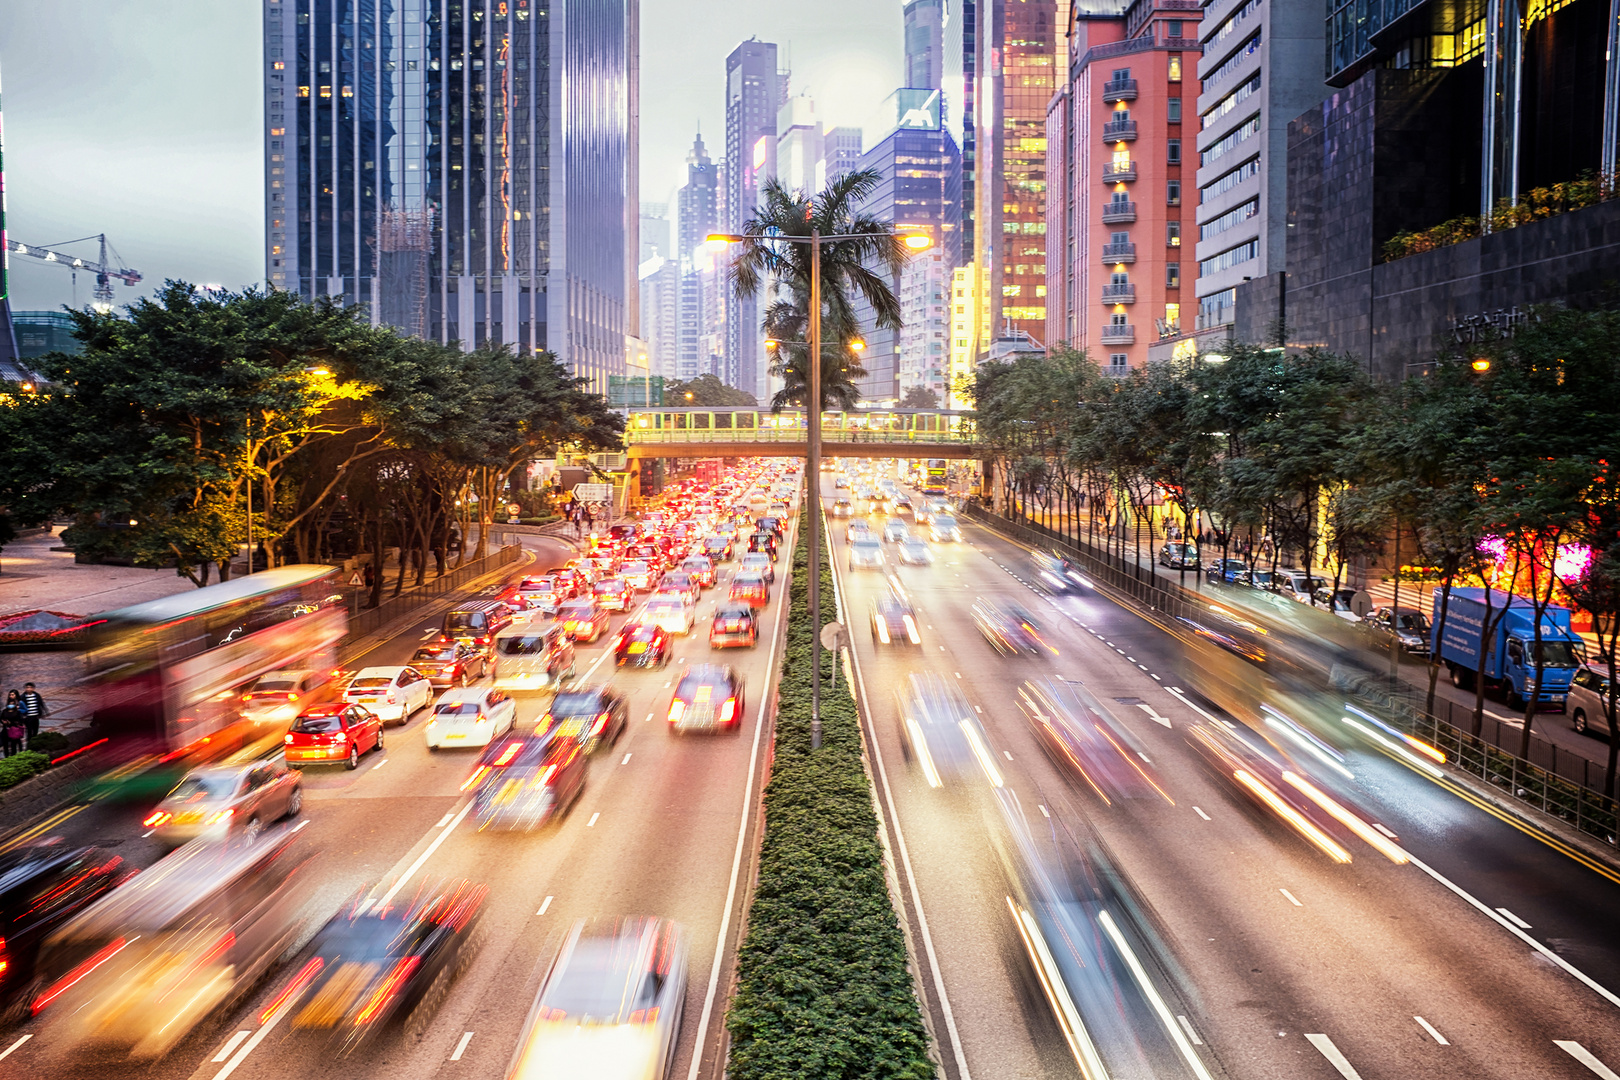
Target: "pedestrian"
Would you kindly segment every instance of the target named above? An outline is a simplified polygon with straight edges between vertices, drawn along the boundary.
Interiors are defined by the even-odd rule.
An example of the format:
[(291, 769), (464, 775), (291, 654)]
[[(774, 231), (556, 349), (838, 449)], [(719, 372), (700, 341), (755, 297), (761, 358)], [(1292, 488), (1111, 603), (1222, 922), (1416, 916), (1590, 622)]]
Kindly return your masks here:
[(8, 757), (22, 749), (22, 741), (26, 731), (23, 720), (21, 701), (19, 691), (13, 690), (8, 692), (4, 708), (0, 710), (0, 746), (3, 746), (4, 755)]
[(20, 697), (21, 712), (26, 730), (27, 739), (31, 740), (38, 735), (40, 722), (48, 712), (46, 705), (32, 682), (27, 682)]

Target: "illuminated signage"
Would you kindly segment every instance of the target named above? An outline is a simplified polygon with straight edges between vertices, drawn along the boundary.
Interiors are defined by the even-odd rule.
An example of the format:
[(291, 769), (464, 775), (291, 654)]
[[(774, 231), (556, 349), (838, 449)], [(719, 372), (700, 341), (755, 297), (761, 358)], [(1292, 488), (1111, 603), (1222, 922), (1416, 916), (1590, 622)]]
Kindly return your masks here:
[(910, 130), (938, 130), (941, 126), (941, 95), (938, 89), (909, 88), (898, 90), (894, 96), (898, 128)]

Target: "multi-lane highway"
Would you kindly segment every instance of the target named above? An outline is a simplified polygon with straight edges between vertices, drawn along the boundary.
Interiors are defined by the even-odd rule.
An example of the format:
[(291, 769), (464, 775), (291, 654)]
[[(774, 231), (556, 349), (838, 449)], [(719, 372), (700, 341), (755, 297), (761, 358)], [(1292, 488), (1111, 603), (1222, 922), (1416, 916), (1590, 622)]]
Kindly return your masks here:
[[(1351, 749), (1332, 789), (1412, 857), (1402, 866), (1358, 843), (1349, 864), (1335, 863), (1200, 762), (1187, 743), (1189, 727), (1226, 719), (1198, 690), (1199, 672), (1177, 637), (1096, 593), (1051, 597), (1032, 589), (1031, 553), (978, 526), (964, 525), (964, 543), (936, 545), (932, 567), (888, 565), (920, 612), (921, 647), (878, 645), (867, 627), (867, 604), (887, 589), (883, 574), (849, 571), (842, 522), (833, 522), (833, 558), (852, 638), (874, 767), (929, 1008), (950, 1077), (1074, 1077), (1077, 1060), (1012, 917), (1008, 899), (1019, 896), (1009, 831), (1021, 826), (1054, 864), (1097, 875), (1117, 921), (1135, 926), (1133, 953), (1165, 1008), (1140, 1010), (1126, 999), (1148, 994), (1121, 954), (1113, 954), (1115, 1002), (1089, 1006), (1105, 1075), (1143, 1077), (1179, 1027), (1198, 1063), (1178, 1054), (1160, 1074), (1297, 1079), (1303, 1077), (1613, 1077), (1620, 1054), (1620, 880), (1601, 863), (1596, 870), (1388, 756)], [(1084, 682), (1139, 747), (1166, 795), (1104, 801), (1046, 755), (1017, 703), (1024, 681), (1052, 676)], [(997, 799), (989, 780), (931, 789), (901, 743), (895, 695), (913, 671), (935, 672), (959, 686), (979, 717), (1004, 787)], [(1002, 657), (976, 631), (969, 608), (980, 597), (1034, 615), (1057, 655)], [(1110, 1013), (1125, 1017), (1144, 1043), (1139, 1053), (1109, 1037)]]
[[(33, 1021), (0, 1038), (0, 1078), (80, 1077), (104, 1080), (115, 1068), (167, 1079), (334, 1078), (498, 1077), (504, 1075), (535, 992), (568, 926), (586, 916), (656, 915), (675, 919), (690, 932), (689, 983), (673, 1076), (720, 1076), (724, 1001), (754, 847), (762, 773), (769, 749), (760, 721), (769, 703), (790, 555), (785, 554), (756, 648), (711, 653), (707, 638), (709, 616), (737, 564), (723, 563), (716, 587), (704, 593), (693, 633), (678, 640), (675, 660), (664, 670), (616, 670), (609, 636), (579, 648), (580, 685), (612, 681), (632, 705), (628, 731), (593, 759), (583, 795), (562, 822), (531, 834), (479, 832), (464, 785), (478, 752), (428, 752), (423, 738), (426, 711), (404, 726), (387, 728), (385, 752), (363, 758), (358, 770), (307, 768), (299, 841), (308, 855), (310, 932), (356, 892), (398, 882), (407, 899), (421, 883), (463, 877), (489, 886), (479, 952), (454, 985), (425, 1033), (382, 1041), (356, 1057), (334, 1060), (320, 1040), (294, 1036), (276, 1015), (267, 1024), (260, 1014), (287, 974), (272, 975), (240, 1008), (203, 1026), (159, 1063), (138, 1066), (85, 1057), (53, 1043), (51, 1024)], [(734, 664), (746, 679), (747, 708), (739, 736), (673, 738), (665, 728), (671, 687), (687, 664), (713, 661)], [(55, 832), (80, 843), (100, 843), (144, 866), (160, 854), (139, 824), (146, 808), (97, 806), (65, 820)], [(360, 659), (366, 665), (402, 664), (437, 625), (424, 621)], [(547, 698), (520, 698), (518, 727), (534, 724)], [(548, 548), (529, 568), (561, 563), (560, 551)], [(634, 614), (612, 618), (615, 631)]]

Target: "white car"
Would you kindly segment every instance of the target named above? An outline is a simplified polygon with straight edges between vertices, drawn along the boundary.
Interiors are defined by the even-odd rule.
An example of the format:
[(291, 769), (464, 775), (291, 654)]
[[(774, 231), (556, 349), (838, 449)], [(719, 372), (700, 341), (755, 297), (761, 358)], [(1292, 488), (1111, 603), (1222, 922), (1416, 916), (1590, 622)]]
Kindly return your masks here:
[(962, 542), (962, 534), (959, 526), (955, 518), (941, 514), (937, 514), (931, 518), (930, 529), (930, 538), (934, 543), (949, 542)]
[(658, 593), (645, 604), (640, 621), (657, 626), (672, 634), (683, 635), (689, 634), (696, 620), (696, 606), (677, 593)]
[(377, 716), (385, 724), (392, 722), (403, 724), (417, 711), (430, 705), (433, 692), (431, 682), (414, 668), (407, 666), (363, 667), (345, 689), (344, 700), (362, 706)]
[(503, 691), (488, 687), (450, 689), (440, 698), (425, 728), (426, 743), (429, 750), (467, 746), (482, 747), (511, 730), (515, 722), (516, 706), (514, 699)]
[(774, 568), (768, 554), (762, 552), (746, 553), (742, 558), (737, 572), (737, 576), (749, 573), (759, 573), (768, 584), (774, 583)]
[(330, 695), (331, 689), (327, 684), (332, 672), (324, 669), (283, 669), (264, 674), (243, 693), (241, 713), (245, 719), (258, 724), (289, 723), (306, 707)]

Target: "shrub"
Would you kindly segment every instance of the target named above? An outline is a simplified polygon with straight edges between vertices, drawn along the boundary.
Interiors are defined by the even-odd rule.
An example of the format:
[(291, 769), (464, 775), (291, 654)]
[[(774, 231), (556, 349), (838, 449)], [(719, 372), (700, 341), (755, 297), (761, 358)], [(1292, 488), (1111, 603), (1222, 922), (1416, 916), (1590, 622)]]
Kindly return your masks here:
[[(1534, 221), (1590, 206), (1620, 195), (1620, 184), (1614, 176), (1597, 176), (1589, 172), (1574, 181), (1529, 190), (1521, 195), (1517, 204), (1505, 199), (1500, 200), (1489, 216), (1490, 231), (1498, 232)], [(1381, 254), (1386, 262), (1477, 238), (1481, 233), (1480, 218), (1465, 215), (1419, 231), (1401, 231), (1385, 242)]]
[(49, 759), (46, 754), (35, 751), (25, 751), (0, 760), (0, 789), (9, 788), (44, 771), (49, 765)]
[(28, 750), (43, 753), (49, 758), (54, 758), (60, 756), (68, 751), (71, 745), (70, 740), (63, 734), (53, 731), (42, 731), (28, 741)]
[[(805, 589), (806, 552), (796, 545), (787, 639), (779, 683), (773, 773), (765, 792), (765, 819), (757, 886), (750, 910), (748, 932), (739, 950), (736, 994), (727, 1017), (731, 1043), (728, 1073), (732, 1080), (762, 1080), (792, 1077), (920, 1079), (936, 1075), (902, 935), (887, 888), (870, 783), (863, 766), (861, 735), (856, 707), (844, 687), (832, 690), (836, 653), (823, 652), (822, 749), (810, 751), (810, 626)], [(834, 595), (825, 553), (821, 569), (823, 597)]]

